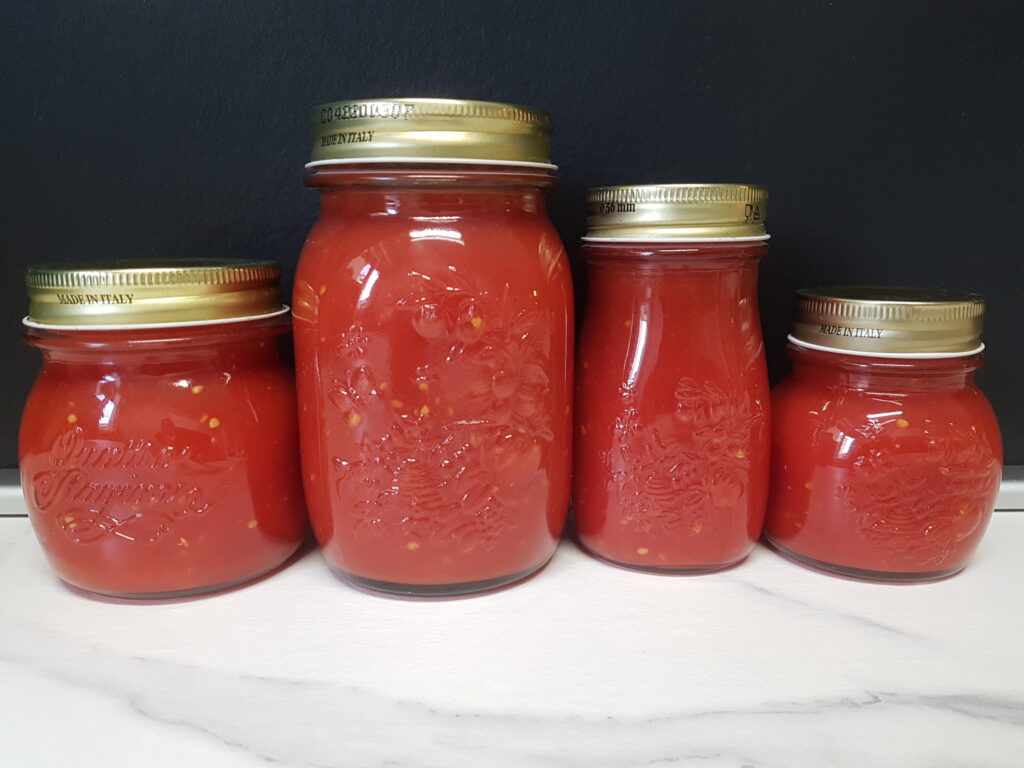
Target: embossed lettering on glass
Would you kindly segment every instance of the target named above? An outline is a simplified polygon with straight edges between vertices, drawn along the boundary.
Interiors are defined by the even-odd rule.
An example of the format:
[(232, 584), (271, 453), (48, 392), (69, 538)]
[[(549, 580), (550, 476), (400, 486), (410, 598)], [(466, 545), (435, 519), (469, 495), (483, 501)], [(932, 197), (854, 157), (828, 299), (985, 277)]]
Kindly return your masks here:
[(570, 466), (572, 293), (564, 249), (546, 216), (542, 191), (553, 183), (547, 153), (549, 121), (543, 112), (504, 104), (412, 99), (325, 105), (314, 111), (314, 173), (307, 182), (321, 192), (321, 215), (307, 239), (296, 275), (294, 309), (304, 481), (314, 529), (331, 569), (363, 587), (405, 594), (456, 594), (482, 590), (520, 579), (543, 565), (552, 555), (566, 515)]
[(984, 307), (981, 296), (937, 289), (845, 286), (801, 290), (798, 295), (797, 321), (788, 350), (794, 364), (792, 375), (774, 389), (772, 484), (765, 534), (774, 547), (794, 560), (832, 572), (875, 580), (912, 581), (940, 578), (961, 571), (980, 542), (992, 514), (1001, 473), (1002, 450), (999, 430), (991, 407), (972, 379), (982, 363), (980, 338)]
[(764, 225), (767, 195), (763, 188), (734, 185), (665, 185), (595, 189), (588, 196), (589, 229), (583, 251), (588, 264), (589, 295), (579, 348), (575, 447), (574, 514), (579, 540), (591, 553), (620, 565), (652, 571), (693, 572), (716, 570), (744, 559), (760, 534), (767, 491), (768, 457), (768, 387), (757, 305), (757, 267), (766, 250)]
[(33, 266), (26, 276), (32, 303), (25, 338), (42, 351), (44, 365), (26, 404), (20, 432), (20, 465), (23, 487), (34, 529), (52, 566), (65, 581), (88, 591), (122, 597), (172, 597), (210, 591), (247, 581), (281, 564), (299, 547), (306, 530), (300, 483), (293, 379), (277, 343), (288, 328), (286, 309), (277, 302), (278, 267), (265, 263), (153, 261)]

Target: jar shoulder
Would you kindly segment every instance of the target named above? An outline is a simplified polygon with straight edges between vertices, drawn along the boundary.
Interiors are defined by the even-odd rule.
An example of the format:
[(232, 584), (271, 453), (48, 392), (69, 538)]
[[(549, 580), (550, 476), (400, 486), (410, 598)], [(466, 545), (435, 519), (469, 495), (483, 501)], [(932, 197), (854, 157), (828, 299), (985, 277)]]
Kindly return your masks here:
[[(225, 365), (155, 366), (150, 370), (120, 370), (112, 366), (52, 363), (45, 364), (27, 398), (21, 419), (20, 442), (23, 454), (42, 451), (73, 434), (116, 445), (120, 442), (145, 443), (175, 442), (230, 452), (258, 434), (277, 440), (277, 431), (290, 429), (294, 418), (294, 381), (291, 369), (284, 361), (276, 358), (245, 366)], [(195, 450), (192, 455), (203, 456), (203, 451)]]
[[(348, 266), (368, 264), (375, 267), (415, 264), (425, 259), (449, 260), (453, 263), (470, 262), (491, 270), (506, 265), (511, 268), (529, 269), (534, 265), (566, 258), (564, 246), (550, 221), (542, 216), (443, 217), (419, 219), (382, 217), (375, 220), (320, 216), (306, 238), (299, 264), (299, 274), (324, 268), (334, 270)], [(510, 257), (521, 261), (507, 262)]]
[[(501, 306), (501, 311), (523, 311), (562, 314), (572, 313), (572, 281), (564, 245), (546, 219), (543, 223), (494, 229), (458, 221), (414, 228), (402, 222), (368, 226), (343, 226), (330, 233), (316, 226), (307, 240), (297, 269), (292, 306), (299, 331), (307, 323), (354, 316), (384, 320), (397, 313), (420, 312), (422, 307), (481, 301)], [(458, 311), (472, 313), (472, 308), (463, 305)]]
[(808, 450), (837, 459), (854, 458), (880, 451), (910, 455), (968, 451), (984, 462), (1003, 458), (999, 426), (990, 403), (980, 389), (973, 385), (947, 390), (908, 392), (872, 391), (835, 385), (827, 386), (788, 378), (772, 389), (772, 408), (777, 445), (791, 447), (806, 446)]

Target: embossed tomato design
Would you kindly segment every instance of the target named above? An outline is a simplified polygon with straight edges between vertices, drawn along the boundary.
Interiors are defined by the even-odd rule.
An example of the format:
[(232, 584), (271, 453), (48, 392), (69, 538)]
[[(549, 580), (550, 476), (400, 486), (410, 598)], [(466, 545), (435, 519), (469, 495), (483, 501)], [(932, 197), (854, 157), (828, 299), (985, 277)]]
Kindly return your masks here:
[[(551, 441), (548, 361), (535, 340), (541, 318), (506, 296), (496, 299), (453, 272), (440, 279), (416, 273), (409, 276), (413, 292), (398, 300), (396, 317), (405, 317), (411, 332), (427, 343), (412, 380), (402, 386), (413, 395), (396, 395), (397, 382), (385, 382), (372, 365), (364, 349), (366, 333), (355, 326), (344, 334), (338, 353), (345, 373), (329, 391), (328, 400), (341, 417), (340, 432), (351, 443), (344, 456), (335, 457), (336, 493), (352, 514), (354, 535), (360, 541), (392, 537), (414, 552), (432, 543), (453, 543), (460, 552), (497, 547), (503, 532), (517, 525), (523, 505), (546, 506), (547, 478), (541, 467), (546, 444)], [(370, 414), (375, 425), (372, 431), (363, 429)]]
[(746, 473), (741, 467), (719, 464), (714, 464), (708, 468), (704, 484), (707, 498), (713, 506), (720, 509), (731, 507), (740, 501), (744, 495), (746, 482)]
[(420, 305), (414, 313), (412, 320), (412, 326), (415, 332), (425, 339), (431, 340), (440, 337), (448, 331), (447, 322), (441, 306), (436, 303), (426, 303)]
[[(837, 497), (846, 504), (854, 530), (873, 545), (901, 562), (939, 570), (959, 543), (975, 532), (987, 514), (986, 500), (1000, 473), (999, 463), (969, 429), (957, 425), (931, 422), (919, 426), (896, 427), (899, 436), (884, 435), (873, 441), (853, 463), (849, 482), (839, 487)], [(921, 446), (917, 451), (906, 451), (906, 444)]]
[(618, 506), (625, 510), (623, 521), (635, 530), (650, 533), (686, 528), (695, 536), (719, 514), (744, 502), (748, 478), (748, 452), (766, 422), (763, 410), (754, 406), (747, 392), (728, 394), (718, 383), (684, 377), (676, 384), (674, 409), (655, 418), (648, 424), (641, 423), (633, 392), (626, 387), (622, 392), (623, 410), (616, 420), (612, 448), (604, 457), (610, 470), (607, 488), (615, 494)]

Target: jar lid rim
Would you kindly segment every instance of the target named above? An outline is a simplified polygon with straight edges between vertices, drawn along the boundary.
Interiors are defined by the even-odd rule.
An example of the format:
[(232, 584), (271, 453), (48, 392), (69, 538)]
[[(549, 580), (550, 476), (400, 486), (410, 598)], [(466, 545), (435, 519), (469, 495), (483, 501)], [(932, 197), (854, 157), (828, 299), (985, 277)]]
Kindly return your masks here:
[(860, 357), (870, 357), (886, 359), (947, 359), (969, 357), (981, 354), (985, 349), (985, 343), (980, 343), (972, 349), (960, 351), (938, 352), (887, 352), (854, 350), (827, 346), (802, 340), (790, 333), (786, 339), (795, 346), (822, 352)]
[(639, 243), (668, 244), (677, 242), (683, 243), (742, 242), (763, 242), (772, 238), (769, 234), (762, 235), (719, 237), (709, 237), (633, 236), (605, 237), (596, 237), (586, 236), (580, 239), (583, 243)]
[(558, 171), (558, 166), (554, 164), (526, 161), (457, 157), (375, 156), (354, 158), (343, 158), (316, 160), (306, 163), (304, 167), (310, 169), (340, 165), (385, 164), (474, 165), (508, 167), (520, 167), (539, 170)]
[(59, 324), (39, 322), (31, 319), (28, 315), (23, 317), (22, 322), (24, 326), (35, 329), (57, 331), (110, 331), (133, 330), (166, 329), (221, 325), (250, 322), (270, 319), (290, 313), (291, 309), (289, 305), (282, 305), (279, 309), (269, 312), (255, 315), (187, 321), (145, 323), (74, 324)]

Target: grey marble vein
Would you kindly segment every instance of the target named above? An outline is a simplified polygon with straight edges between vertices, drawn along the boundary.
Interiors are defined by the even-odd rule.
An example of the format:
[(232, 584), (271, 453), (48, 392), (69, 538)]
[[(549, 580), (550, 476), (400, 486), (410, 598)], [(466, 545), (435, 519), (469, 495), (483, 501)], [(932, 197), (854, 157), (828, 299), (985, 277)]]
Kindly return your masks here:
[[(898, 718), (910, 711), (933, 711), (959, 729), (976, 720), (1017, 730), (1024, 720), (1024, 699), (992, 697), (970, 691), (938, 695), (867, 691), (849, 697), (753, 702), (744, 707), (706, 710), (684, 708), (655, 716), (582, 717), (577, 715), (549, 716), (501, 710), (501, 701), (490, 702), (493, 711), (459, 711), (434, 702), (392, 697), (354, 686), (232, 673), (151, 658), (115, 656), (96, 646), (76, 649), (78, 658), (37, 652), (58, 642), (52, 635), (32, 649), (3, 653), (4, 660), (71, 685), (92, 690), (127, 703), (140, 716), (170, 727), (189, 729), (263, 763), (301, 768), (346, 768), (390, 765), (423, 768), (462, 766), (582, 766), (614, 768), (630, 765), (788, 767), (805, 761), (809, 765), (860, 765), (868, 757), (851, 750), (845, 762), (837, 762), (821, 742), (822, 728), (838, 727), (867, 710), (885, 709), (887, 717)], [(802, 731), (809, 737), (803, 745), (776, 737), (780, 731)], [(1017, 742), (1024, 748), (1024, 732), (1016, 732)], [(744, 738), (730, 739), (730, 733), (746, 733)]]
[(733, 579), (734, 583), (762, 595), (797, 606), (816, 613), (828, 615), (850, 623), (906, 638), (926, 641), (934, 639), (904, 629), (860, 615), (840, 610), (836, 608), (818, 603), (812, 603), (762, 586), (743, 579)]

